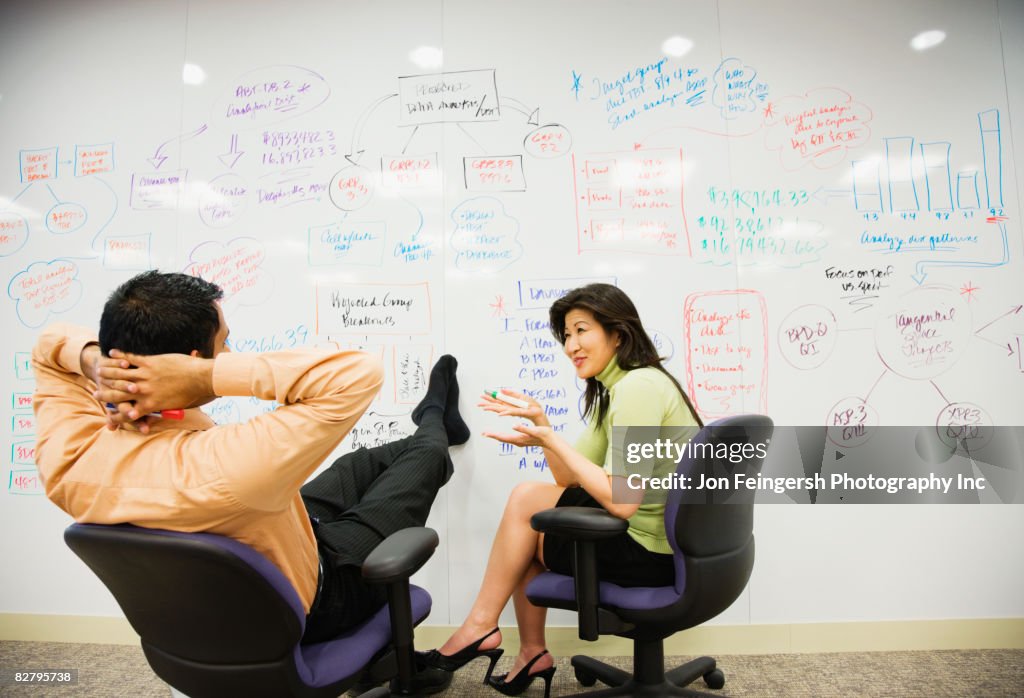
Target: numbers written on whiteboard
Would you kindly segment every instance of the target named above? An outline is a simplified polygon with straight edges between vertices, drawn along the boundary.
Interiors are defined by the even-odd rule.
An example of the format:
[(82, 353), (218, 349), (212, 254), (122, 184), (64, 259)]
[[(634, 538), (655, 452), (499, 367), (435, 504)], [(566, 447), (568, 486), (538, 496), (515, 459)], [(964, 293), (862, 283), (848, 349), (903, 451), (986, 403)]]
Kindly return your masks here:
[(310, 331), (307, 326), (300, 324), (268, 335), (249, 337), (232, 337), (228, 338), (228, 344), (232, 351), (245, 352), (258, 352), (277, 351), (307, 345), (310, 338)]

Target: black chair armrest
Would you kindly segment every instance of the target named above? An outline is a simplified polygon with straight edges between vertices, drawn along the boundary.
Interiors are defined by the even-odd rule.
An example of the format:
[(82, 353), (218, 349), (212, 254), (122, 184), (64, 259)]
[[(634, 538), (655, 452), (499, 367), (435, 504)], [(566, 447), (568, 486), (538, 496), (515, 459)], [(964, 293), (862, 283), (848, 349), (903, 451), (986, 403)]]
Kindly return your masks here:
[(603, 509), (588, 507), (562, 507), (544, 510), (533, 515), (531, 519), (532, 529), (545, 533), (550, 533), (578, 540), (597, 540), (614, 536), (628, 530), (628, 521), (614, 516)]
[(598, 639), (601, 628), (601, 610), (598, 606), (599, 595), (596, 562), (595, 541), (620, 534), (628, 529), (628, 521), (614, 516), (604, 510), (590, 507), (562, 507), (541, 511), (531, 517), (531, 528), (544, 533), (563, 536), (574, 540), (573, 559), (575, 594), (578, 617), (578, 635), (582, 640), (591, 641)]
[(392, 683), (392, 692), (401, 695), (415, 695), (415, 655), (412, 610), (409, 578), (424, 565), (432, 555), (439, 542), (437, 534), (433, 529), (422, 527), (410, 527), (391, 534), (368, 555), (362, 566), (362, 577), (371, 583), (386, 585), (393, 643), (397, 665), (397, 676)]
[(432, 555), (439, 542), (437, 533), (432, 529), (424, 527), (413, 527), (401, 530), (391, 535), (376, 547), (365, 560), (362, 567), (362, 576), (372, 583), (387, 584), (410, 577), (421, 568)]

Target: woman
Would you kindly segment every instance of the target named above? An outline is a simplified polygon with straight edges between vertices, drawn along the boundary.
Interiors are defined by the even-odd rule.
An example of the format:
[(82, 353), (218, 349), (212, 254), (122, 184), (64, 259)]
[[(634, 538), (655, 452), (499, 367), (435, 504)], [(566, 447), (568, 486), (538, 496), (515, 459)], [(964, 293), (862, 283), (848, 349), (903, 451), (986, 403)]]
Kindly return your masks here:
[[(495, 537), (481, 588), (467, 618), (443, 646), (422, 655), (424, 663), (450, 672), (483, 655), (490, 659), (486, 682), (506, 695), (520, 695), (537, 676), (544, 680), (547, 697), (555, 663), (545, 648), (545, 608), (533, 606), (524, 595), (530, 579), (546, 569), (571, 575), (572, 541), (535, 532), (529, 524), (532, 514), (557, 506), (595, 506), (630, 522), (626, 532), (596, 544), (600, 578), (627, 586), (660, 586), (674, 583), (672, 553), (664, 531), (663, 504), (642, 501), (642, 490), (625, 503), (620, 485), (613, 495), (609, 448), (613, 426), (701, 426), (700, 420), (680, 385), (664, 368), (631, 300), (617, 286), (593, 284), (572, 290), (553, 304), (549, 312), (551, 329), (586, 386), (584, 415), (589, 426), (573, 447), (552, 430), (542, 405), (522, 394), (502, 391), (527, 403), (519, 408), (485, 395), (481, 408), (498, 415), (526, 418), (531, 423), (516, 425), (514, 434), (484, 433), (489, 437), (515, 446), (541, 446), (555, 483), (523, 482), (513, 489)], [(501, 653), (498, 617), (511, 596), (520, 633), (520, 651), (508, 674), (490, 676)]]

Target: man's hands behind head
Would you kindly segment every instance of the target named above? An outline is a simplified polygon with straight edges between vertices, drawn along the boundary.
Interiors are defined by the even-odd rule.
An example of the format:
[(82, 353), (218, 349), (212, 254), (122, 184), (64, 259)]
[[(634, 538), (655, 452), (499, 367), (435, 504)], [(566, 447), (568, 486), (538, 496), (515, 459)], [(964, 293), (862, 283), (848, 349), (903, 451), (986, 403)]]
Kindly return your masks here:
[(110, 358), (86, 356), (83, 351), (83, 369), (89, 371), (86, 361), (92, 359), (97, 390), (94, 395), (100, 402), (116, 405), (116, 412), (110, 414), (112, 428), (128, 422), (136, 423), (143, 433), (148, 433), (149, 413), (167, 409), (196, 407), (216, 399), (212, 382), (214, 361), (184, 354), (140, 355), (111, 350)]

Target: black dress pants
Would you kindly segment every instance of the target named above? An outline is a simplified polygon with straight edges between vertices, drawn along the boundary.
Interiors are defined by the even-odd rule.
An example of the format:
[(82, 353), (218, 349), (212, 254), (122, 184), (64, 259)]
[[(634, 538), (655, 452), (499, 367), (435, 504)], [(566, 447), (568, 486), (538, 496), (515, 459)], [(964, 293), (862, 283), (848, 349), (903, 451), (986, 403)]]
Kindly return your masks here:
[(391, 534), (404, 528), (424, 525), (437, 492), (451, 476), (453, 468), (441, 409), (432, 409), (423, 413), (420, 425), (413, 435), (391, 443), (368, 449), (364, 448), (344, 455), (301, 489), (301, 495), (312, 521), (321, 560), (321, 576), (316, 597), (307, 620), (303, 643), (311, 643), (326, 640), (368, 618), (386, 602), (386, 593), (383, 587), (366, 583), (361, 576), (361, 565), (372, 550)]

